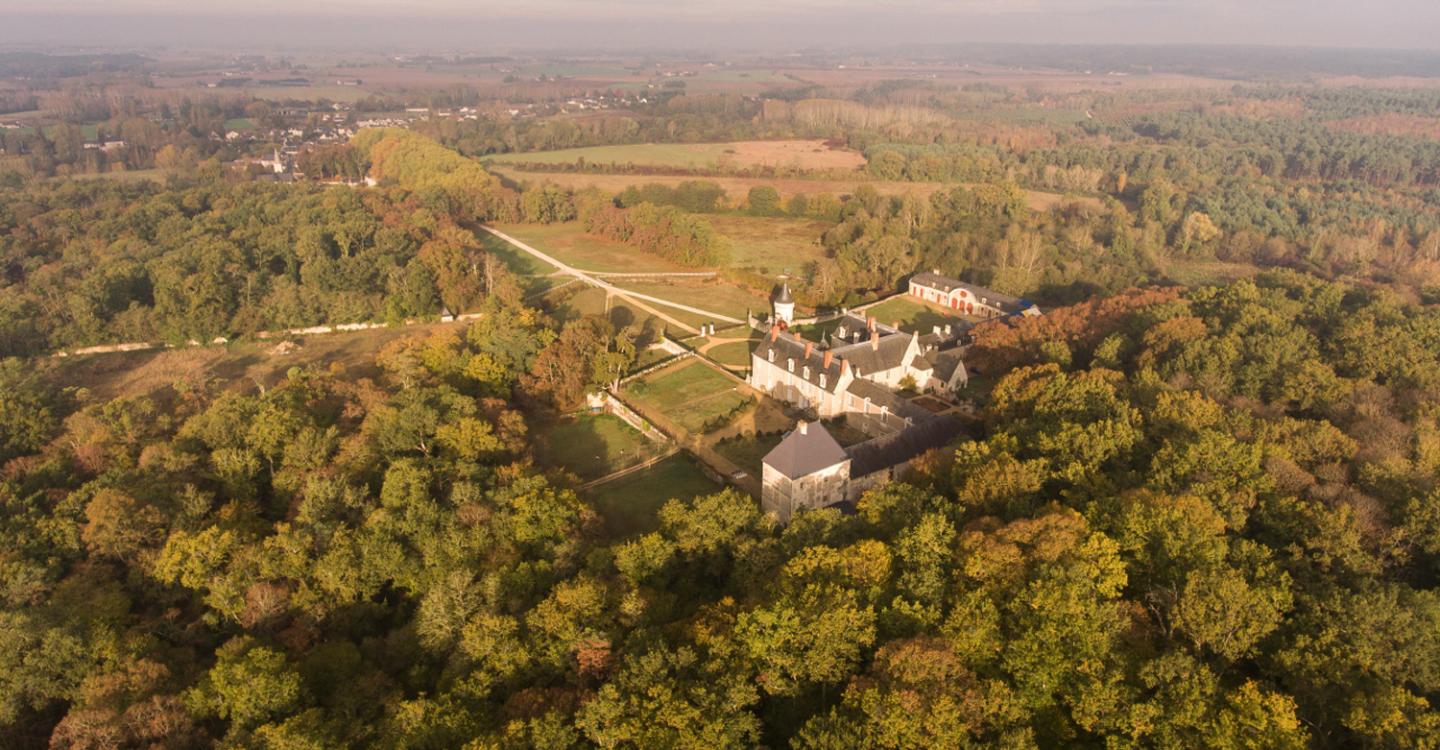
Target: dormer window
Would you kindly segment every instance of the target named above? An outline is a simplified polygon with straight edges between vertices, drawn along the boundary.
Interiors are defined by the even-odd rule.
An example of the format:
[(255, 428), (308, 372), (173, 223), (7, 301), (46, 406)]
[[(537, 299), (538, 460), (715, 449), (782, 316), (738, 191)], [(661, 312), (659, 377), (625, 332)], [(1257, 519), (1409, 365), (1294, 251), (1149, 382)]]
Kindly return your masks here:
[(808, 380), (810, 377), (810, 369), (808, 366), (804, 366), (802, 372), (802, 378)]
[(794, 358), (788, 358), (787, 363), (788, 371), (792, 373), (794, 372)]
[(767, 352), (768, 357), (768, 361), (772, 363), (775, 361), (775, 351), (772, 349)]
[(821, 373), (819, 377), (819, 386), (825, 389), (827, 380), (826, 374)]

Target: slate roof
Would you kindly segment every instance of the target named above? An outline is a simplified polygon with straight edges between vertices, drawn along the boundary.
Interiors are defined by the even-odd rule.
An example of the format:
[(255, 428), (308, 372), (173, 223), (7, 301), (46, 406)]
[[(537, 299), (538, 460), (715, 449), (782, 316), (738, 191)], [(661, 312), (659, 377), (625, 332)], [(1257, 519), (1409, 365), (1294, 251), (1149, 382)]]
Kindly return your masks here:
[(933, 366), (932, 376), (943, 382), (948, 382), (963, 360), (962, 352), (958, 347), (946, 350), (929, 352), (926, 356), (926, 360)]
[(847, 451), (851, 459), (851, 478), (861, 477), (912, 459), (932, 449), (941, 447), (949, 443), (961, 434), (961, 425), (950, 417), (932, 415), (929, 419), (917, 423), (903, 430), (851, 446)]
[(794, 299), (788, 287), (788, 283), (784, 283), (773, 301), (776, 303), (785, 304), (794, 304)]
[(848, 392), (860, 399), (868, 398), (871, 404), (877, 408), (883, 406), (888, 408), (889, 413), (899, 418), (908, 418), (914, 421), (923, 420), (933, 416), (931, 412), (914, 404), (885, 387), (868, 380), (854, 379), (847, 388)]
[[(751, 355), (768, 362), (771, 350), (775, 352), (773, 364), (783, 369), (788, 369), (787, 360), (795, 359), (794, 376), (813, 384), (827, 392), (834, 393), (838, 388), (843, 365), (840, 356), (832, 356), (829, 369), (824, 367), (824, 349), (818, 345), (812, 346), (810, 356), (806, 357), (805, 352), (808, 342), (792, 334), (773, 330), (761, 340)], [(824, 387), (820, 386), (819, 377), (822, 372), (827, 375)], [(809, 367), (809, 378), (805, 377), (805, 366)]]
[(989, 289), (930, 272), (921, 272), (912, 276), (910, 281), (921, 286), (937, 289), (947, 294), (956, 289), (965, 290), (978, 301), (984, 300), (988, 304), (1010, 313), (1017, 313), (1033, 305), (1025, 300)]
[(808, 423), (801, 421), (796, 429), (787, 434), (778, 445), (764, 457), (763, 463), (775, 469), (787, 477), (794, 479), (834, 466), (848, 459), (847, 453), (819, 422)]
[(912, 339), (912, 335), (901, 333), (880, 336), (877, 346), (873, 346), (868, 337), (858, 343), (850, 344), (832, 349), (834, 354), (845, 359), (864, 376), (898, 367), (903, 363), (905, 353)]

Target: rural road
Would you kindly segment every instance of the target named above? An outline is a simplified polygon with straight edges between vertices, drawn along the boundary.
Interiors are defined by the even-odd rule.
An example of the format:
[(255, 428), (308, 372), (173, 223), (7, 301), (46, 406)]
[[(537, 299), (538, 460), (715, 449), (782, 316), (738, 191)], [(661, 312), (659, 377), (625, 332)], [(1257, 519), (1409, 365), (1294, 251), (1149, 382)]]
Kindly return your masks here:
[(697, 329), (643, 303), (650, 302), (709, 318), (715, 321), (743, 325), (744, 321), (699, 308), (624, 289), (607, 282), (591, 274), (568, 265), (549, 255), (519, 240), (491, 227), (480, 225), (481, 229), (550, 264), (566, 274), (570, 275), (583, 282), (604, 290), (611, 294), (629, 299), (639, 307), (672, 325), (693, 333), (698, 333)]

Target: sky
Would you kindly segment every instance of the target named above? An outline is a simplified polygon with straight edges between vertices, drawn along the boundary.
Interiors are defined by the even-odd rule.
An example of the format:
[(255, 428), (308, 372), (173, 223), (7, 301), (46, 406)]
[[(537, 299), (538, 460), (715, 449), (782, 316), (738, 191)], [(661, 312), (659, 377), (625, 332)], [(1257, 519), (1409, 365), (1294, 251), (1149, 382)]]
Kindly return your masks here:
[(780, 50), (807, 47), (893, 46), (977, 42), (1061, 44), (1226, 44), (1440, 50), (1440, 0), (177, 0), (0, 0), (0, 45), (26, 45), (304, 45), (339, 49), (384, 46), (389, 49), (564, 49), (711, 49)]

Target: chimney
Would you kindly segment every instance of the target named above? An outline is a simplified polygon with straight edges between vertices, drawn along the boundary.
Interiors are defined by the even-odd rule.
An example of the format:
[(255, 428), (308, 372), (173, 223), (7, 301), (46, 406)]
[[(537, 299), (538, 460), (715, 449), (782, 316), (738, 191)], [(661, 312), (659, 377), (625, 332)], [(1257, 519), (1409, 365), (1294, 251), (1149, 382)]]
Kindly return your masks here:
[(823, 356), (823, 361), (822, 368), (827, 369), (831, 366), (833, 359), (833, 351), (827, 350)]
[(804, 352), (804, 357), (808, 359), (813, 352), (814, 345), (813, 342), (807, 341)]
[(878, 333), (872, 329), (870, 340), (872, 350), (878, 350), (879, 340), (880, 338)]
[(848, 360), (842, 359), (841, 362), (841, 371), (842, 375), (849, 372), (850, 368)]
[(895, 321), (892, 327), (898, 330), (900, 327), (900, 321)]
[(868, 330), (873, 332), (876, 327), (876, 318), (873, 316), (867, 316), (867, 324)]
[(779, 332), (780, 330), (778, 326), (772, 326), (770, 338), (771, 342), (775, 342), (778, 338)]
[(802, 420), (798, 424), (798, 429), (801, 435), (808, 435), (808, 423)]

